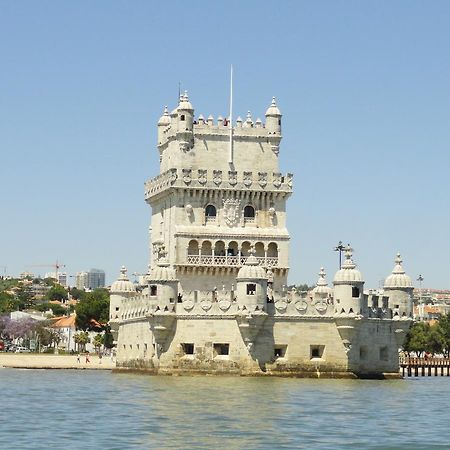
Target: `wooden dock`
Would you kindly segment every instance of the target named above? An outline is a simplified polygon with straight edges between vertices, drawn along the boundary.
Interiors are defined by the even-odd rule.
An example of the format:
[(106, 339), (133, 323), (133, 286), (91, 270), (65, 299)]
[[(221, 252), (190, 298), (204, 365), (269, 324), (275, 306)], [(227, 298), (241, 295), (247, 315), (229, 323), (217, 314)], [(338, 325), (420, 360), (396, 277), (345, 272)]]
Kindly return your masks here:
[(435, 376), (450, 376), (450, 358), (439, 358), (435, 357), (429, 358), (404, 357), (400, 359), (399, 363), (401, 375), (404, 377)]

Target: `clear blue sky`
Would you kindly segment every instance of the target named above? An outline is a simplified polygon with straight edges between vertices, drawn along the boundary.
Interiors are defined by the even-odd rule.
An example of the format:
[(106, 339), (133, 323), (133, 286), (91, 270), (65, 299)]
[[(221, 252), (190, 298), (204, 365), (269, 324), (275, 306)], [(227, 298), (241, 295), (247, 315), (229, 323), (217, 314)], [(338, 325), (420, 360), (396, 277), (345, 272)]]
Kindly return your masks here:
[[(422, 272), (427, 287), (450, 288), (450, 209), (449, 205), (450, 133), (450, 1), (282, 1), (169, 1), (4, 1), (0, 2), (0, 139), (1, 165), (0, 266), (6, 265), (8, 273), (17, 274), (31, 265), (52, 263), (56, 258), (65, 263), (70, 274), (93, 267), (103, 268), (112, 282), (123, 263), (133, 272), (146, 271), (148, 252), (147, 231), (151, 212), (143, 199), (143, 182), (157, 173), (156, 124), (164, 105), (175, 106), (179, 82), (188, 91), (197, 114), (227, 114), (229, 63), (235, 67), (235, 113), (244, 116), (248, 110), (260, 118), (275, 94), (283, 114), (283, 140), (280, 154), (282, 170), (295, 173), (295, 192), (288, 205), (291, 246), (290, 283), (316, 282), (318, 269), (324, 265), (330, 282), (337, 267), (337, 255), (331, 249), (341, 240), (355, 248), (355, 259), (365, 278), (367, 287), (375, 287), (392, 270), (395, 253), (401, 251), (407, 272), (415, 279)], [(45, 268), (33, 270), (43, 274)]]

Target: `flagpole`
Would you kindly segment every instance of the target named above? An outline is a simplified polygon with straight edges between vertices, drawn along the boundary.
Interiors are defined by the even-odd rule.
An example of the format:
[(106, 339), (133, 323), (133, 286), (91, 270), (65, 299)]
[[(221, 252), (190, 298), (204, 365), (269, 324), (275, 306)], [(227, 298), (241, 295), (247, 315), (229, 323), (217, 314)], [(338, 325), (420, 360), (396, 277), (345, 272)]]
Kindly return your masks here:
[(231, 64), (230, 73), (230, 103), (229, 124), (230, 129), (229, 144), (229, 164), (233, 164), (233, 121), (232, 117), (233, 97), (233, 67)]

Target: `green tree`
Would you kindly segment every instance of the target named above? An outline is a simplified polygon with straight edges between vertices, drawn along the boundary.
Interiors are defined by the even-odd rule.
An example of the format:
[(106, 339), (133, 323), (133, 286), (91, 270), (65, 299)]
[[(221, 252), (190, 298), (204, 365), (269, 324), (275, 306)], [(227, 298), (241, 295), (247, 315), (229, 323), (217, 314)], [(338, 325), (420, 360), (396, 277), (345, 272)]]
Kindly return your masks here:
[(422, 356), (423, 352), (427, 351), (429, 337), (430, 331), (430, 325), (425, 322), (417, 322), (412, 325), (407, 334), (403, 348), (407, 352), (414, 352), (420, 357)]
[(93, 340), (93, 344), (97, 353), (99, 353), (102, 346), (104, 342), (104, 337), (99, 333), (100, 334), (96, 334)]
[(450, 313), (446, 314), (448, 315), (443, 316), (439, 319), (438, 326), (441, 334), (442, 340), (442, 348), (444, 355), (448, 358), (450, 354)]
[(430, 327), (427, 338), (427, 344), (425, 350), (433, 355), (442, 353), (443, 352), (445, 340), (441, 329), (438, 324), (435, 324)]
[(75, 287), (73, 287), (70, 291), (70, 295), (76, 300), (81, 300), (86, 294), (86, 292)]
[(105, 348), (110, 349), (114, 347), (114, 339), (109, 326), (108, 325), (105, 329), (103, 339), (103, 344)]
[(8, 313), (16, 309), (17, 302), (14, 296), (6, 292), (0, 292), (0, 314), (7, 313)]
[(55, 304), (46, 302), (39, 305), (36, 305), (35, 310), (44, 312), (49, 310), (49, 308), (52, 312), (54, 316), (61, 316), (66, 314), (67, 312), (66, 308), (65, 308), (59, 304)]
[(33, 307), (35, 303), (33, 294), (30, 288), (27, 286), (22, 285), (18, 289), (15, 296), (17, 309), (22, 310), (27, 309)]
[(66, 289), (62, 286), (58, 284), (56, 284), (47, 292), (46, 297), (47, 301), (63, 301), (67, 299), (67, 293)]
[(85, 351), (86, 347), (86, 346), (90, 341), (89, 335), (88, 333), (84, 331), (85, 332), (80, 332), (75, 334), (74, 337), (74, 341), (77, 345), (79, 351)]
[(94, 291), (86, 294), (75, 307), (76, 315), (76, 322), (77, 328), (84, 330), (90, 330), (94, 328), (92, 325), (91, 321), (94, 320), (102, 324), (106, 324), (109, 318), (109, 292), (105, 289), (95, 289)]

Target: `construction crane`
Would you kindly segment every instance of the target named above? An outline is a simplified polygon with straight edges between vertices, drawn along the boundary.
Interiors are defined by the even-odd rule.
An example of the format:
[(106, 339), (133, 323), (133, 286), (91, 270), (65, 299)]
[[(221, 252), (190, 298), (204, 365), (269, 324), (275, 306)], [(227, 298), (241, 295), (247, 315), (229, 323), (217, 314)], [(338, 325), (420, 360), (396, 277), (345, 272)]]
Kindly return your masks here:
[(54, 271), (55, 277), (57, 282), (59, 283), (59, 269), (67, 266), (63, 265), (65, 264), (61, 264), (57, 259), (56, 262), (53, 264), (44, 264), (28, 265), (27, 268), (36, 267), (49, 267), (53, 269)]

